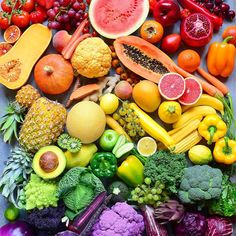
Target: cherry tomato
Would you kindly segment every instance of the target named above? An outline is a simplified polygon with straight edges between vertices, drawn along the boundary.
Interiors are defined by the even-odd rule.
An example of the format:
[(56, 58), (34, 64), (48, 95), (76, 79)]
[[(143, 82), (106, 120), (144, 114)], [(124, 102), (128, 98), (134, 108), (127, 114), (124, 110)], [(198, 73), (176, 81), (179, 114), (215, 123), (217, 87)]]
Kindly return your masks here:
[(157, 1), (158, 0), (149, 0), (149, 6), (151, 11), (153, 11), (155, 5)]
[[(13, 6), (15, 5), (15, 6), (16, 7), (13, 8), (18, 9), (19, 5), (19, 1), (17, 0), (11, 0), (12, 1), (7, 0), (3, 0), (1, 3), (1, 7), (4, 12), (6, 12), (11, 13), (12, 9)], [(15, 4), (15, 2), (17, 1), (16, 6)]]
[(147, 20), (142, 26), (140, 30), (140, 34), (142, 38), (151, 43), (156, 43), (160, 41), (163, 36), (164, 32), (164, 30), (161, 24), (158, 22), (154, 20)]
[(33, 10), (35, 5), (35, 1), (33, 0), (26, 0), (24, 4), (22, 6), (22, 10), (23, 10), (29, 13), (33, 11), (31, 10)]
[(181, 36), (178, 34), (171, 34), (169, 36), (168, 34), (165, 38), (164, 37), (162, 41), (161, 48), (167, 53), (172, 53), (176, 52), (179, 48), (181, 43)]
[(30, 17), (29, 13), (25, 11), (21, 11), (20, 13), (16, 14), (15, 13), (12, 17), (12, 20), (13, 24), (14, 24), (19, 27), (22, 28), (24, 28), (28, 26), (30, 22)]
[(2, 11), (0, 14), (0, 29), (4, 30), (8, 28), (10, 25), (8, 21), (8, 19)]
[(43, 21), (47, 19), (47, 13), (45, 9), (46, 8), (42, 8), (44, 7), (37, 5), (39, 6), (35, 6), (35, 10), (39, 12), (40, 12), (41, 16), (43, 19)]
[(42, 11), (38, 10), (39, 11), (34, 11), (30, 13), (30, 19), (31, 23), (41, 23), (45, 20), (44, 13)]

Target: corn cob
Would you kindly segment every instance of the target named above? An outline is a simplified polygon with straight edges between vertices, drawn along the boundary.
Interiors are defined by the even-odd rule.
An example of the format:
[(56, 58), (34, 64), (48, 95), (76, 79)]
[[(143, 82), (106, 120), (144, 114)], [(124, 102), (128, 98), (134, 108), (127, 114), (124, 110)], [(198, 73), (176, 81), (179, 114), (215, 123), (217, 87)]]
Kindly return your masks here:
[(185, 138), (175, 145), (175, 148), (173, 152), (176, 153), (182, 153), (186, 152), (191, 148), (200, 142), (202, 138), (200, 134), (199, 135), (198, 131), (193, 131), (190, 135)]

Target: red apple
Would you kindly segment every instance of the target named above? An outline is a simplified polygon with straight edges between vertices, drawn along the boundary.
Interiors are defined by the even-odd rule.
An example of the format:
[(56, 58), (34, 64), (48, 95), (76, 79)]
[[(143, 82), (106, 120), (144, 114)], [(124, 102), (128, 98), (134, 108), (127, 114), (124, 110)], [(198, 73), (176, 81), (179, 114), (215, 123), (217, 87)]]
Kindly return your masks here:
[(175, 0), (161, 0), (157, 2), (154, 7), (153, 13), (155, 20), (162, 24), (164, 27), (173, 25), (174, 23), (180, 19), (180, 8), (178, 4)]

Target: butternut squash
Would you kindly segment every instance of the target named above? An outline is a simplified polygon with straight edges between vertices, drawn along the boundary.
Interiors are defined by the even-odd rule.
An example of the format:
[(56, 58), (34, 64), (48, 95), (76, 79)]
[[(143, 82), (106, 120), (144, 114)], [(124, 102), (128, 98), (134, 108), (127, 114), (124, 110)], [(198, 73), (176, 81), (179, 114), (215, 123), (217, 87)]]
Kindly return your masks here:
[(51, 40), (52, 36), (52, 32), (45, 26), (41, 24), (34, 24), (28, 28), (22, 35), (15, 45), (4, 55), (0, 57), (0, 83), (10, 89), (17, 89), (24, 85), (27, 81), (34, 65), (43, 53), (48, 46)]

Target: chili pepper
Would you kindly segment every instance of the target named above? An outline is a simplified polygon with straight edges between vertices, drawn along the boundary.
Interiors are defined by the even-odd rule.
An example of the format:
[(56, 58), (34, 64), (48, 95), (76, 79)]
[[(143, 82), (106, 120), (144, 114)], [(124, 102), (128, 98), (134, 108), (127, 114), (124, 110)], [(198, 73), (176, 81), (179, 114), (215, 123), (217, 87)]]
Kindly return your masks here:
[(207, 115), (199, 125), (198, 130), (201, 136), (205, 138), (208, 142), (206, 142), (210, 145), (213, 141), (214, 142), (218, 141), (221, 137), (225, 136), (225, 135), (227, 131), (227, 127), (225, 123), (218, 115), (214, 114), (212, 115)]
[(118, 168), (117, 172), (117, 176), (121, 179), (127, 184), (132, 187), (134, 187), (138, 185), (143, 183), (143, 177), (144, 167), (143, 165), (137, 157), (133, 155), (131, 155), (126, 158)]
[(227, 164), (233, 164), (235, 161), (236, 163), (236, 141), (234, 140), (230, 140), (228, 137), (224, 137), (216, 142), (213, 152), (213, 154), (215, 161), (220, 163)]
[(208, 51), (207, 62), (207, 67), (210, 73), (216, 76), (228, 77), (233, 71), (234, 70), (234, 66), (236, 50), (235, 46), (232, 44), (228, 44), (228, 41), (233, 38), (230, 36), (226, 37), (222, 43), (216, 42), (212, 43)]
[(213, 24), (214, 29), (217, 30), (222, 26), (223, 22), (223, 21), (222, 17), (219, 17), (213, 14), (205, 8), (204, 7), (197, 4), (197, 1), (189, 0), (178, 0), (178, 1), (182, 7), (187, 9), (192, 13), (200, 13), (204, 14), (210, 19)]
[(117, 168), (117, 162), (116, 158), (112, 153), (106, 152), (99, 152), (95, 154), (94, 154), (90, 163), (91, 168), (93, 173), (98, 177), (100, 178), (109, 177), (107, 178), (112, 177), (115, 175)]

